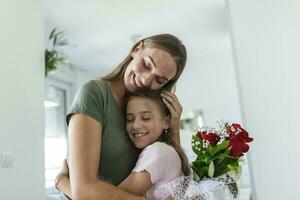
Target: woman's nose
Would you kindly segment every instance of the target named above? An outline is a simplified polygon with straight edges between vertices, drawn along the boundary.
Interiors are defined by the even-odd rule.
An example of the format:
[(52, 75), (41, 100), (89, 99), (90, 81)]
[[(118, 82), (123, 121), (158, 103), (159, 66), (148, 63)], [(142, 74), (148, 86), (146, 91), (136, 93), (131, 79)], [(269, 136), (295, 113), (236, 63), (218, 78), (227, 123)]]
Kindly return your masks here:
[(142, 79), (141, 81), (143, 85), (144, 88), (150, 88), (151, 86), (152, 81), (153, 79), (153, 75), (150, 73), (145, 73), (142, 75)]

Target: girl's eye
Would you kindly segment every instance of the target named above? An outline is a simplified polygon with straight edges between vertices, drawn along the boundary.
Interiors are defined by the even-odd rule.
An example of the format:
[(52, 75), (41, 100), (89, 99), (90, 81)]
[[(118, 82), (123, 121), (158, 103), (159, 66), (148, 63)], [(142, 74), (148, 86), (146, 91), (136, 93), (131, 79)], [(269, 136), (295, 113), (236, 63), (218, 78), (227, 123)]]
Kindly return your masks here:
[(130, 123), (134, 121), (134, 119), (132, 118), (128, 118), (126, 119), (127, 123)]
[(148, 121), (152, 118), (143, 118), (144, 121)]

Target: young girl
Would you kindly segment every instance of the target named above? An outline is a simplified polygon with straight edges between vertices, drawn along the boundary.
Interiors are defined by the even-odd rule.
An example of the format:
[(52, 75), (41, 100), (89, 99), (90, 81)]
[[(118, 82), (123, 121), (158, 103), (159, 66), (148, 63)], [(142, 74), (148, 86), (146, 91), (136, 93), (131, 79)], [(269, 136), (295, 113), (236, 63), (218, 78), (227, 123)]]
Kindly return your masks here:
[[(162, 194), (158, 192), (160, 187), (182, 175), (186, 176), (190, 174), (190, 169), (187, 158), (180, 146), (174, 139), (170, 130), (170, 113), (159, 93), (149, 90), (140, 90), (129, 95), (125, 100), (125, 101), (126, 127), (127, 132), (131, 140), (138, 149), (143, 149), (134, 168), (131, 173), (118, 187), (136, 195), (144, 196), (148, 199), (165, 199), (171, 195), (167, 193)], [(69, 180), (67, 177), (61, 178), (57, 184), (58, 189), (67, 195), (72, 198), (69, 184)]]

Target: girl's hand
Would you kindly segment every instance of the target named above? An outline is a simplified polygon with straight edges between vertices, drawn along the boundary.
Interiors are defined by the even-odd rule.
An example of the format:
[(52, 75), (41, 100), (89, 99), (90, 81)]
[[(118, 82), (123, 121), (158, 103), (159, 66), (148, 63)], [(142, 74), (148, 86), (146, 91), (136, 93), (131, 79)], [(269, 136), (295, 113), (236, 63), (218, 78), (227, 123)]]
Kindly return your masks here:
[(180, 119), (182, 111), (182, 107), (177, 97), (174, 93), (168, 91), (164, 91), (160, 93), (163, 98), (163, 101), (170, 111), (171, 117), (170, 128), (173, 134), (174, 132), (175, 136), (176, 137), (177, 137), (179, 143), (179, 135), (180, 123)]

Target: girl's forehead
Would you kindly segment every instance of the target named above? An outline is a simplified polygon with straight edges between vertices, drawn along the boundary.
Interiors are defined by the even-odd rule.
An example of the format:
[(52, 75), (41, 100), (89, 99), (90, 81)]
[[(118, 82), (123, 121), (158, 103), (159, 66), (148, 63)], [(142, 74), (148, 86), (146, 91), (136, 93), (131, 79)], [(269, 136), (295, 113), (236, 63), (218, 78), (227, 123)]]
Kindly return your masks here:
[(127, 107), (129, 108), (131, 107), (137, 109), (145, 109), (150, 110), (150, 111), (154, 109), (158, 109), (159, 111), (159, 106), (157, 104), (155, 100), (145, 97), (132, 97), (129, 101)]

